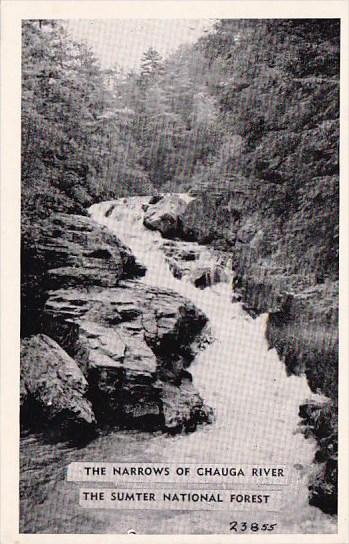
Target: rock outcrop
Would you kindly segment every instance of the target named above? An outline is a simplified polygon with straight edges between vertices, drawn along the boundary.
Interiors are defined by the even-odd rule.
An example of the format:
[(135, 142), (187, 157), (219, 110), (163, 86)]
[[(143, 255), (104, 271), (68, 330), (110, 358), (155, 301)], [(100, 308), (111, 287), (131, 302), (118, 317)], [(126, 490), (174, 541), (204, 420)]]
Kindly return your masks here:
[[(86, 217), (62, 214), (56, 214), (37, 226), (35, 240), (23, 256), (25, 275), (23, 284), (24, 290), (22, 301), (23, 332), (22, 361), (22, 424), (35, 427), (35, 419), (46, 428), (53, 427), (65, 431), (79, 424), (90, 427), (119, 426), (175, 432), (194, 429), (198, 423), (211, 420), (212, 413), (193, 386), (187, 369), (200, 345), (199, 337), (207, 320), (203, 313), (176, 293), (151, 287), (131, 278), (144, 274), (145, 269), (137, 263), (130, 250), (105, 228)], [(31, 297), (39, 292), (40, 299)]]
[(51, 217), (38, 223), (32, 230), (32, 238), (29, 243), (22, 247), (21, 261), (22, 267), (22, 313), (21, 317), (22, 337), (40, 331), (40, 312), (49, 290), (77, 286), (84, 287), (100, 285), (106, 287), (115, 286), (121, 278), (144, 275), (146, 269), (137, 263), (131, 251), (113, 234), (87, 217), (58, 213)]
[(144, 225), (151, 230), (157, 230), (166, 238), (173, 238), (180, 237), (182, 232), (182, 221), (181, 217), (187, 207), (187, 202), (178, 195), (174, 194), (168, 194), (158, 199), (156, 199), (154, 204), (149, 203), (144, 216)]
[[(197, 423), (211, 418), (210, 412), (190, 382), (186, 369), (195, 355), (195, 349), (192, 344), (206, 323), (206, 317), (197, 308), (175, 293), (145, 286), (137, 281), (125, 281), (117, 287), (105, 289), (96, 287), (83, 292), (78, 289), (63, 289), (52, 292), (46, 303), (43, 316), (44, 326), (48, 334), (64, 346), (77, 362), (90, 385), (90, 394), (98, 421), (102, 424), (157, 428), (170, 430), (195, 427)], [(170, 411), (170, 397), (174, 400)]]
[(22, 426), (31, 425), (37, 428), (49, 425), (52, 432), (59, 428), (60, 434), (70, 434), (83, 429), (85, 433), (89, 428), (93, 429), (96, 422), (91, 403), (87, 398), (88, 383), (75, 361), (53, 340), (44, 334), (39, 334), (24, 339), (21, 344), (21, 378), (20, 382), (21, 422)]
[(227, 254), (217, 252), (198, 245), (198, 243), (170, 241), (165, 243), (161, 246), (164, 252), (170, 269), (175, 278), (181, 279), (185, 278), (197, 287), (203, 289), (212, 285), (229, 279), (231, 271), (227, 269), (228, 262), (228, 258)]
[(56, 214), (49, 219), (41, 223), (38, 229), (38, 240), (35, 248), (39, 259), (45, 261), (48, 272), (48, 287), (52, 289), (77, 285), (101, 285), (107, 287), (116, 285), (119, 279), (132, 276), (144, 272), (144, 268), (137, 264), (130, 250), (110, 232), (87, 217), (67, 214)]

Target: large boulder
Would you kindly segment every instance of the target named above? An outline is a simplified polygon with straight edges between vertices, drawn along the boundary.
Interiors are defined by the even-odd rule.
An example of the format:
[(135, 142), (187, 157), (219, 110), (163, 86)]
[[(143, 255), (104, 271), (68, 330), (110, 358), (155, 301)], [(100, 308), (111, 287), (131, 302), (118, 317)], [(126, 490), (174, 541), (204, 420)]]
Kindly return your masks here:
[(48, 426), (65, 434), (73, 433), (82, 428), (93, 428), (96, 422), (91, 403), (86, 397), (88, 389), (88, 383), (74, 360), (51, 338), (43, 334), (39, 334), (24, 339), (21, 344), (21, 377), (20, 384), (21, 422), (23, 426), (33, 425), (41, 430)]
[(31, 242), (23, 245), (21, 254), (22, 268), (22, 313), (21, 318), (22, 336), (26, 336), (40, 331), (39, 323), (41, 310), (49, 290), (77, 286), (86, 287), (94, 285), (113, 286), (122, 278), (144, 275), (146, 269), (137, 263), (129, 248), (124, 245), (117, 237), (88, 217), (57, 213), (33, 226)]
[[(31, 424), (56, 421), (62, 426), (72, 427), (71, 422), (93, 425), (95, 417), (98, 426), (122, 426), (146, 429), (193, 429), (209, 411), (192, 385), (187, 386), (190, 375), (186, 369), (203, 343), (198, 340), (207, 320), (204, 314), (188, 301), (176, 293), (145, 285), (141, 282), (122, 279), (144, 273), (144, 269), (137, 264), (133, 255), (113, 234), (87, 217), (57, 214), (38, 226), (31, 250), (35, 256), (33, 268), (24, 254), (24, 269), (34, 275), (39, 271), (41, 275), (36, 287), (46, 295), (42, 297), (39, 314), (36, 318), (36, 335), (24, 340), (23, 348), (22, 379), (23, 420)], [(168, 392), (164, 386), (169, 384), (178, 391), (173, 401), (176, 410), (168, 417)], [(30, 305), (24, 304), (23, 309), (28, 321), (33, 317)], [(25, 336), (32, 324), (27, 322)], [(31, 284), (24, 282), (26, 292)], [(40, 417), (28, 417), (37, 412)], [(71, 372), (71, 381), (66, 377)]]
[(144, 268), (137, 263), (130, 249), (104, 227), (99, 225), (88, 217), (64, 214), (56, 214), (40, 225), (40, 235), (35, 249), (45, 263), (47, 268), (48, 284), (50, 288), (70, 287), (75, 285), (86, 286), (91, 285), (114, 286), (122, 278), (138, 275), (144, 273)]
[[(48, 334), (64, 345), (66, 350), (77, 362), (90, 385), (89, 393), (99, 424), (158, 429), (191, 429), (204, 420), (209, 411), (193, 386), (186, 385), (189, 373), (186, 369), (190, 364), (200, 346), (199, 338), (207, 319), (203, 313), (181, 296), (171, 291), (159, 289), (131, 280), (123, 282), (117, 287), (107, 289), (99, 287), (91, 288), (87, 291), (75, 288), (52, 291), (45, 305), (43, 316), (43, 326)], [(168, 390), (164, 387), (171, 384), (178, 392), (170, 425), (168, 413)]]
[(167, 194), (154, 204), (150, 204), (145, 212), (143, 223), (149, 229), (158, 231), (166, 238), (173, 238), (180, 237), (182, 232), (182, 216), (188, 205), (186, 201), (178, 195), (174, 194)]

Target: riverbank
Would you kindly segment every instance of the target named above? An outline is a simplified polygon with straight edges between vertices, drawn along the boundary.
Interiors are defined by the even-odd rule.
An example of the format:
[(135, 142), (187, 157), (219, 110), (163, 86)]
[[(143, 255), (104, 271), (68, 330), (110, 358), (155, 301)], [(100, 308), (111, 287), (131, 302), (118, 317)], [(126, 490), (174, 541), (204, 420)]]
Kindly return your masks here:
[[(330, 513), (337, 512), (338, 379), (338, 283), (335, 257), (328, 248), (329, 240), (326, 236), (315, 245), (316, 232), (310, 231), (304, 223), (301, 227), (292, 214), (286, 225), (268, 208), (268, 198), (257, 210), (256, 201), (263, 202), (260, 193), (256, 200), (250, 199), (254, 188), (246, 184), (246, 180), (236, 179), (233, 183), (212, 191), (204, 191), (199, 187), (192, 191), (194, 197), (183, 212), (178, 208), (177, 230), (174, 235), (183, 239), (195, 240), (222, 251), (232, 258), (234, 273), (234, 296), (252, 316), (269, 313), (266, 331), (266, 337), (271, 348), (275, 348), (290, 374), (300, 375), (305, 374), (312, 391), (329, 397), (326, 403), (302, 405), (299, 409), (306, 425), (305, 434), (316, 438), (319, 447), (313, 461), (319, 466), (317, 472), (309, 486), (309, 497), (311, 503)], [(166, 237), (173, 237), (172, 230), (169, 234), (166, 230), (168, 220), (160, 224), (158, 217), (155, 224)], [(157, 207), (157, 214), (161, 217), (161, 200), (153, 208)], [(166, 205), (162, 212), (169, 214)], [(297, 213), (303, 215), (306, 211), (302, 209)], [(329, 229), (329, 223), (324, 228)]]

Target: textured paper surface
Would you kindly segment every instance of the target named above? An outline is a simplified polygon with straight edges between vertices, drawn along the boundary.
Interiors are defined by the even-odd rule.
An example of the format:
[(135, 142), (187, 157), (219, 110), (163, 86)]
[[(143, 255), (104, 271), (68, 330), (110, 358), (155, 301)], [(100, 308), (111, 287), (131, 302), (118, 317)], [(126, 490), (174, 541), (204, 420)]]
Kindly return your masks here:
[[(140, 542), (166, 541), (173, 542), (224, 542), (232, 538), (239, 542), (269, 541), (280, 542), (329, 542), (348, 543), (347, 529), (348, 515), (347, 474), (348, 422), (347, 418), (348, 344), (347, 338), (348, 320), (348, 290), (347, 286), (348, 264), (348, 73), (348, 2), (198, 2), (57, 2), (2, 2), (2, 59), (1, 206), (1, 402), (1, 530), (4, 544), (32, 541), (51, 542), (123, 542), (133, 538)], [(18, 500), (19, 430), (18, 412), (19, 386), (19, 272), (20, 176), (20, 90), (21, 20), (27, 18), (107, 19), (112, 18), (125, 19), (142, 17), (155, 19), (182, 18), (240, 18), (267, 17), (274, 18), (311, 17), (342, 17), (341, 65), (342, 69), (341, 92), (341, 259), (341, 295), (340, 405), (340, 482), (338, 535), (247, 535), (218, 535), (202, 536), (165, 535), (134, 536), (116, 534), (86, 535), (27, 535), (18, 533), (19, 504)], [(88, 488), (85, 482), (80, 488)]]

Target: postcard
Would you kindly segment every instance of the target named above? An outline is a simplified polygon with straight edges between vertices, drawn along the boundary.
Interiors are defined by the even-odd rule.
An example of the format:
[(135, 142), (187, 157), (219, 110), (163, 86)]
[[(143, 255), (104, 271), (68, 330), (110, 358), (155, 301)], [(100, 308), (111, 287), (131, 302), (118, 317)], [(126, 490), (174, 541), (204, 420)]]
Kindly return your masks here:
[(125, 542), (132, 538), (140, 542), (290, 542), (348, 543), (347, 447), (348, 265), (348, 5), (344, 2), (130, 2), (3, 2), (2, 231), (2, 479), (2, 542)]

